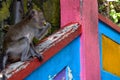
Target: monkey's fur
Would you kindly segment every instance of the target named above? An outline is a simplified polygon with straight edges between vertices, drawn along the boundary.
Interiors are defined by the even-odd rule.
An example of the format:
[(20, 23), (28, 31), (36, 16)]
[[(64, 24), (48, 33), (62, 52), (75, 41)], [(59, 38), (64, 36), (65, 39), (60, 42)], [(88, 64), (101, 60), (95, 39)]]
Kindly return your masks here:
[[(1, 71), (3, 70), (4, 70), (6, 65), (8, 62), (11, 63), (19, 61), (25, 61), (31, 59), (29, 58), (35, 56), (40, 60), (42, 60), (42, 55), (36, 52), (35, 48), (34, 50), (33, 39), (34, 37), (39, 38), (43, 37), (43, 36), (48, 30), (51, 26), (49, 23), (44, 24), (45, 20), (43, 15), (42, 13), (35, 10), (31, 10), (29, 14), (25, 19), (11, 27), (10, 28), (6, 34), (4, 40), (3, 44), (3, 48), (0, 58), (1, 62), (0, 60), (0, 67)], [(1, 80), (7, 80), (4, 77), (6, 76), (3, 76), (3, 79)], [(4, 71), (3, 71), (3, 75), (4, 75)]]

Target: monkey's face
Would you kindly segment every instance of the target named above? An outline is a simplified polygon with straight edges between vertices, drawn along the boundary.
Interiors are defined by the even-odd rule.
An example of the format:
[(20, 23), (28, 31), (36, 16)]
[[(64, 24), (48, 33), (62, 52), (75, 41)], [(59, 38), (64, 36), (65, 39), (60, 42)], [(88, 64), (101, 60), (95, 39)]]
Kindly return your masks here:
[(39, 22), (39, 12), (36, 10), (34, 9), (30, 11), (30, 15), (31, 19), (35, 21), (35, 22)]
[(36, 23), (38, 23), (40, 27), (44, 26), (46, 23), (46, 21), (42, 12), (36, 11), (38, 10), (33, 9), (32, 11), (31, 9), (30, 16), (31, 16), (33, 21)]

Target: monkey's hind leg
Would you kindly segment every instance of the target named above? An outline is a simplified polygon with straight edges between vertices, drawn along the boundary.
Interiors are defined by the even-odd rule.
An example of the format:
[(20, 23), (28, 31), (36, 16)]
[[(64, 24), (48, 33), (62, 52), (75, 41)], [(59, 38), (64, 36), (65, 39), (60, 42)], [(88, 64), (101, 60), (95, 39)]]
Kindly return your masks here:
[(21, 53), (21, 61), (24, 61), (29, 60), (29, 59), (31, 55), (29, 54), (30, 44), (27, 38), (25, 37), (21, 39), (20, 42), (21, 42), (20, 47), (24, 48)]
[(30, 52), (34, 58), (35, 55), (39, 60), (40, 61), (44, 60), (43, 59), (43, 58), (42, 54), (41, 54), (37, 52), (36, 51), (33, 44), (31, 42), (30, 47)]

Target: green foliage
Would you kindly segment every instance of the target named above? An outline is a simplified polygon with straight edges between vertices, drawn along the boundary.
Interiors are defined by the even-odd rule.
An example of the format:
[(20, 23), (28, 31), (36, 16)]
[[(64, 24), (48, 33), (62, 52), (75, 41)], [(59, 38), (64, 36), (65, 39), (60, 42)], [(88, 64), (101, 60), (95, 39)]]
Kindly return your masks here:
[(120, 0), (116, 0), (114, 1), (108, 2), (105, 0), (98, 0), (99, 12), (100, 13), (105, 16), (106, 16), (111, 19), (114, 23), (118, 24), (119, 27), (120, 25)]
[(24, 7), (22, 8), (24, 8), (24, 12), (27, 13), (27, 0), (24, 0), (23, 3)]
[(52, 27), (51, 29), (51, 33), (52, 33), (59, 29), (60, 25), (60, 0), (48, 0), (45, 2), (43, 2), (43, 10), (46, 20), (51, 23)]
[(35, 38), (33, 40), (34, 45), (35, 44), (39, 43), (39, 39)]
[[(114, 22), (119, 24), (120, 16), (120, 11), (119, 13), (116, 9), (118, 8), (115, 9), (114, 4), (115, 6), (115, 3), (111, 2), (110, 3), (110, 16), (113, 21)], [(116, 4), (118, 4), (119, 3), (120, 5), (119, 1), (115, 1), (118, 2)]]
[[(49, 22), (52, 22), (50, 23), (54, 26), (59, 26), (60, 22), (59, 19), (60, 21), (60, 5), (59, 0), (49, 0), (43, 3), (43, 8), (46, 18)], [(49, 15), (48, 16), (48, 14), (49, 14)]]
[(60, 23), (60, 0), (44, 0), (46, 1), (42, 0), (44, 1), (40, 0), (33, 0), (33, 1), (39, 8), (43, 10), (44, 15), (47, 21), (51, 23), (52, 27), (51, 33), (52, 32), (53, 32), (59, 29)]
[(98, 0), (98, 7), (99, 13), (100, 13), (105, 16), (109, 15), (107, 13), (107, 4), (106, 0)]
[[(27, 1), (29, 0), (24, 0), (23, 3), (24, 7), (24, 11), (26, 14), (28, 10), (27, 7)], [(33, 5), (33, 9), (35, 9), (39, 11), (40, 11), (40, 9), (34, 2)]]
[(34, 2), (33, 5), (33, 9), (35, 9), (39, 11), (41, 11), (41, 10)]
[(7, 0), (9, 1), (7, 3), (3, 2), (2, 5), (3, 6), (0, 10), (0, 22), (6, 19), (10, 16), (9, 8), (11, 3), (11, 0)]

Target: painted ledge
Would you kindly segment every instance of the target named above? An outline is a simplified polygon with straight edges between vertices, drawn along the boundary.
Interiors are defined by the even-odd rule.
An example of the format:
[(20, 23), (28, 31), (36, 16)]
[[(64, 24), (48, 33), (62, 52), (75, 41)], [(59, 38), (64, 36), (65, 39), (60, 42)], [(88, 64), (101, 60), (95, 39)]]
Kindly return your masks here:
[(98, 16), (99, 20), (100, 20), (104, 23), (108, 25), (110, 27), (116, 31), (120, 33), (120, 27), (118, 26), (109, 19), (108, 18), (103, 16), (104, 15), (98, 14)]
[(37, 58), (35, 58), (30, 61), (22, 62), (18, 62), (10, 65), (6, 68), (6, 72), (5, 75), (7, 76), (8, 80), (22, 80), (30, 74), (37, 68), (48, 60), (53, 56), (64, 47), (68, 44), (74, 39), (78, 36), (80, 36), (81, 32), (81, 26), (77, 23), (72, 23), (68, 25), (67, 25), (63, 28), (61, 29), (57, 32), (49, 37), (45, 39), (36, 46), (36, 50), (41, 54), (42, 54), (44, 58), (43, 61), (40, 62)]

